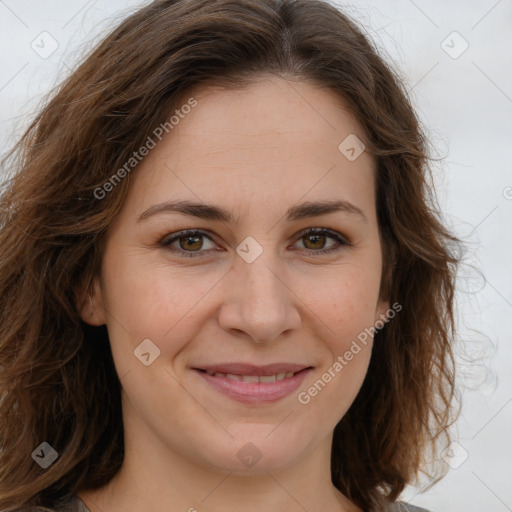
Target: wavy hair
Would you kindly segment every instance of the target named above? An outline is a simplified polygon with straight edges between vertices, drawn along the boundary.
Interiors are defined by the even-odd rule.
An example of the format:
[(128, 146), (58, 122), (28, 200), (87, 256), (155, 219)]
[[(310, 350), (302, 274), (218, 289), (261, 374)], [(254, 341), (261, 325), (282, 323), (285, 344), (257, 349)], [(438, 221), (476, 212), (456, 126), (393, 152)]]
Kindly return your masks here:
[[(376, 158), (377, 214), (383, 243), (384, 269), (381, 293), (404, 310), (377, 332), (367, 376), (351, 408), (335, 427), (331, 461), (332, 483), (363, 510), (375, 510), (392, 501), (435, 459), (441, 434), (450, 438), (448, 427), (455, 421), (454, 290), (458, 259), (450, 249), (458, 240), (444, 227), (435, 198), (428, 142), (399, 73), (386, 63), (372, 39), (339, 9), (321, 0), (157, 0), (133, 13), (99, 43), (51, 94), (21, 139), (3, 159), (4, 172), (12, 173), (3, 185), (0, 201), (0, 508), (8, 512), (24, 505), (51, 506), (62, 496), (106, 485), (120, 469), (124, 455), (120, 384), (113, 362), (106, 326), (91, 327), (80, 319), (78, 298), (100, 267), (103, 237), (121, 209), (132, 176), (127, 176), (100, 201), (95, 193), (169, 115), (193, 86), (214, 85), (237, 89), (267, 74), (314, 83), (338, 93), (364, 130), (366, 150)], [(44, 441), (58, 452), (58, 459), (45, 470), (33, 461), (32, 452)], [(442, 479), (442, 468), (435, 468), (434, 478)]]

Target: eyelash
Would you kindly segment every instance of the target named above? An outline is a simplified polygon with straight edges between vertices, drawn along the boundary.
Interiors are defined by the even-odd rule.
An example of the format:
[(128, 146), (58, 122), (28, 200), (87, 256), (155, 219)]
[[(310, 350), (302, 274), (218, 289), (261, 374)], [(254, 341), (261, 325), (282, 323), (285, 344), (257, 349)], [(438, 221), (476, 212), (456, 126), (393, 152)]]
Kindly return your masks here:
[[(327, 235), (328, 238), (334, 239), (337, 243), (326, 249), (315, 250), (313, 249), (298, 249), (308, 251), (315, 255), (324, 255), (336, 252), (347, 246), (353, 245), (336, 232), (325, 228), (309, 228), (301, 232), (297, 240), (310, 235)], [(165, 238), (160, 241), (160, 245), (167, 250), (174, 253), (181, 253), (179, 257), (202, 257), (200, 255), (208, 251), (185, 251), (181, 249), (171, 248), (170, 244), (181, 238), (191, 237), (199, 235), (209, 239), (210, 241), (214, 242), (214, 240), (206, 233), (200, 230), (185, 230), (175, 234), (170, 238)]]

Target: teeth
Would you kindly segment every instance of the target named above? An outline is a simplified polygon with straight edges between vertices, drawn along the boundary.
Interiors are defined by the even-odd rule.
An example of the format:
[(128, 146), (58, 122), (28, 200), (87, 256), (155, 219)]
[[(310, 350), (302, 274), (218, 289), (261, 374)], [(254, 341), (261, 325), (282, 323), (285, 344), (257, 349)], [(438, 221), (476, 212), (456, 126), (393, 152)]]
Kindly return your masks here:
[(281, 380), (292, 377), (296, 374), (294, 372), (280, 373), (272, 375), (264, 376), (256, 376), (231, 374), (227, 374), (219, 372), (205, 371), (210, 375), (217, 377), (226, 377), (232, 380), (247, 382), (252, 383), (269, 383)]
[(244, 382), (255, 383), (259, 382), (259, 377), (257, 376), (242, 375), (242, 381)]

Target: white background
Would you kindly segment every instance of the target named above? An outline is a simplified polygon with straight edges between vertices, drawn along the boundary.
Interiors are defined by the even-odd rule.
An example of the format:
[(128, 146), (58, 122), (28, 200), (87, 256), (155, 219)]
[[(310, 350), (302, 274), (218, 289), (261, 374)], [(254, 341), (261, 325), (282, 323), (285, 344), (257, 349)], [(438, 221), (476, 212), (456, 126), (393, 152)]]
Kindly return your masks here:
[[(512, 0), (362, 0), (355, 3), (336, 2), (363, 25), (387, 58), (392, 61), (406, 79), (413, 101), (442, 160), (436, 168), (439, 199), (448, 225), (468, 243), (465, 265), (461, 269), (458, 298), (459, 343), (458, 348), (459, 387), (463, 393), (462, 415), (453, 434), (460, 445), (446, 459), (453, 468), (445, 479), (421, 495), (420, 487), (408, 489), (403, 497), (412, 503), (439, 512), (512, 511), (512, 342), (508, 323), (512, 318), (512, 225)], [(141, 2), (113, 0), (0, 0), (0, 152), (4, 152), (22, 131), (39, 102), (85, 51), (97, 42), (99, 36), (139, 6)], [(30, 45), (39, 45), (40, 52), (51, 50), (52, 40), (40, 33), (48, 31), (59, 46), (50, 56), (39, 56)]]

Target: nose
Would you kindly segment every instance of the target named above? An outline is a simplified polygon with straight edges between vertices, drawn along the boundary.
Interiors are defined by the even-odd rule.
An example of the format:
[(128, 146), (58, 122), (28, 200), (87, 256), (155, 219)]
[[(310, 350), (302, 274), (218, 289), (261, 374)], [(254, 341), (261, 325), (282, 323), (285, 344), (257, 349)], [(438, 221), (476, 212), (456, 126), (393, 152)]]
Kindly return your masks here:
[(275, 340), (288, 331), (292, 331), (300, 326), (301, 318), (298, 308), (300, 301), (293, 291), (292, 284), (288, 282), (286, 270), (282, 268), (276, 258), (265, 256), (271, 251), (264, 251), (255, 261), (249, 263), (238, 257), (224, 283), (225, 289), (218, 319), (220, 326), (225, 330), (240, 337), (244, 335), (251, 338), (255, 343), (267, 343)]

